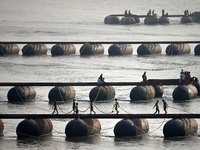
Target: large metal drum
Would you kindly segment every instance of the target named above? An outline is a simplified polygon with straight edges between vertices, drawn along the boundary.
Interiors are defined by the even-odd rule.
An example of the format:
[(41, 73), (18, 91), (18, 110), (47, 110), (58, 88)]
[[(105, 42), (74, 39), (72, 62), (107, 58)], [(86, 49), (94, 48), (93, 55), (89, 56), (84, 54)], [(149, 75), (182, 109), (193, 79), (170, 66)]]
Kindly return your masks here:
[(47, 53), (47, 49), (46, 45), (42, 44), (29, 44), (25, 45), (22, 49), (22, 54), (25, 56), (33, 55), (37, 55), (46, 54)]
[(166, 55), (170, 55), (185, 54), (190, 53), (191, 49), (189, 45), (190, 44), (184, 44), (178, 43), (180, 44), (171, 44), (167, 46), (166, 51)]
[(76, 93), (75, 89), (71, 86), (57, 86), (53, 88), (52, 88), (49, 93), (48, 96), (49, 100), (52, 101), (66, 101), (75, 99)]
[(200, 44), (199, 44), (195, 46), (194, 51), (195, 55), (200, 55)]
[(115, 125), (114, 129), (114, 133), (116, 137), (121, 137), (132, 136), (136, 136), (148, 133), (149, 129), (149, 124), (147, 120), (145, 119), (124, 119), (120, 121)]
[(35, 87), (29, 86), (16, 86), (12, 88), (8, 91), (7, 97), (9, 102), (21, 102), (33, 100), (36, 96), (36, 92), (34, 88)]
[(120, 22), (120, 21), (119, 17), (115, 16), (110, 16), (112, 15), (108, 16), (104, 19), (104, 23), (107, 24), (119, 24)]
[(3, 56), (9, 54), (18, 54), (19, 52), (19, 48), (17, 44), (0, 44), (0, 56)]
[(166, 138), (171, 137), (183, 136), (187, 136), (196, 134), (198, 129), (198, 125), (195, 119), (189, 118), (183, 118), (181, 119), (173, 119), (169, 121), (165, 124), (163, 129), (163, 133)]
[(66, 125), (65, 132), (66, 136), (69, 137), (73, 137), (88, 136), (100, 133), (101, 127), (101, 125), (98, 119), (75, 119), (71, 121)]
[(194, 85), (190, 84), (188, 85), (180, 85), (174, 89), (173, 93), (172, 94), (174, 100), (188, 100), (196, 98), (198, 93), (197, 89)]
[(114, 99), (115, 95), (115, 90), (113, 86), (98, 86), (96, 87), (95, 87), (90, 91), (89, 96), (91, 102), (98, 101), (106, 101)]
[(1, 119), (0, 120), (0, 135), (3, 134), (4, 129), (4, 125)]
[(153, 86), (137, 86), (133, 88), (130, 93), (130, 97), (131, 101), (140, 100), (147, 100), (151, 99), (155, 97), (155, 90)]
[(72, 44), (58, 44), (54, 45), (51, 49), (51, 52), (52, 56), (66, 55), (71, 54), (75, 54), (76, 50), (75, 46)]
[(132, 54), (133, 50), (133, 49), (132, 45), (128, 44), (114, 44), (110, 46), (108, 50), (109, 55), (119, 55), (128, 54)]
[(143, 44), (139, 46), (137, 50), (138, 55), (145, 55), (156, 54), (160, 54), (162, 50), (162, 47), (158, 44)]
[(52, 122), (48, 119), (26, 119), (24, 120), (18, 124), (16, 131), (18, 137), (25, 137), (40, 136), (44, 136), (50, 134), (51, 134), (53, 127)]
[(85, 43), (80, 49), (80, 55), (90, 55), (99, 54), (103, 54), (104, 53), (104, 49), (103, 45), (99, 44), (93, 44)]

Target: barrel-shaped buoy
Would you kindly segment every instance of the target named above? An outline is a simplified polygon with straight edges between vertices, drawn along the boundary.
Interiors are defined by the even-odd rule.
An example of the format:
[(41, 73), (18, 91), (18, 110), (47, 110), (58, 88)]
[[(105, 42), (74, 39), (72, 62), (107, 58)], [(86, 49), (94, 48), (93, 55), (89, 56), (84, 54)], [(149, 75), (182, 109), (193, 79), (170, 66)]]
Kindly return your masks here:
[(69, 137), (73, 137), (88, 136), (92, 135), (99, 134), (101, 130), (101, 125), (98, 119), (75, 119), (71, 121), (66, 125), (65, 132), (66, 136)]
[(158, 23), (161, 24), (169, 24), (170, 23), (168, 17), (163, 16), (165, 17), (163, 17), (162, 15), (160, 18), (159, 16)]
[(1, 119), (0, 120), (0, 135), (2, 135), (4, 130), (4, 125)]
[(193, 82), (192, 85), (194, 85), (196, 87), (198, 94), (196, 95), (200, 96), (200, 83), (198, 82)]
[(75, 99), (76, 93), (75, 89), (71, 86), (57, 86), (55, 87), (50, 90), (48, 95), (49, 101), (66, 101)]
[(147, 100), (151, 99), (155, 97), (155, 90), (153, 86), (144, 86), (140, 85), (135, 87), (131, 90), (130, 95), (131, 102), (132, 101), (137, 100)]
[(66, 55), (71, 54), (75, 54), (76, 50), (75, 46), (72, 44), (58, 44), (54, 45), (51, 49), (51, 52), (52, 56)]
[(160, 54), (162, 50), (162, 47), (158, 44), (143, 44), (139, 46), (137, 50), (138, 55), (145, 55), (156, 54)]
[(135, 19), (132, 17), (124, 17), (122, 18), (121, 19), (121, 24), (124, 25), (135, 24)]
[(156, 98), (161, 97), (162, 97), (163, 93), (163, 86), (159, 85), (153, 85), (153, 86), (155, 90), (155, 96)]
[(36, 96), (36, 92), (34, 87), (30, 86), (16, 86), (12, 88), (8, 91), (7, 97), (9, 102), (21, 102), (33, 100)]
[(102, 44), (93, 44), (85, 43), (80, 49), (80, 55), (88, 55), (99, 54), (103, 54), (104, 52), (104, 48)]
[(132, 45), (128, 44), (114, 44), (110, 46), (108, 50), (109, 55), (119, 55), (128, 54), (132, 54), (133, 50), (133, 49)]
[(19, 138), (22, 137), (32, 137), (43, 136), (51, 134), (53, 127), (51, 120), (47, 119), (26, 119), (22, 121), (18, 124), (16, 131), (17, 135)]
[(191, 49), (190, 45), (189, 44), (185, 44), (179, 43), (180, 44), (176, 43), (178, 44), (171, 44), (167, 46), (166, 51), (166, 55), (170, 55), (185, 54), (190, 53)]
[(158, 19), (157, 16), (147, 16), (144, 20), (144, 24), (151, 25), (157, 24), (158, 23)]
[(140, 23), (140, 20), (138, 16), (133, 16), (134, 20), (135, 18), (135, 23)]
[(0, 56), (3, 56), (9, 54), (18, 54), (19, 52), (19, 48), (17, 44), (0, 44)]
[(188, 23), (192, 23), (193, 21), (191, 16), (183, 16), (181, 19), (181, 23), (184, 24)]
[(174, 119), (170, 120), (164, 125), (163, 129), (163, 133), (166, 138), (172, 137), (183, 136), (187, 136), (196, 134), (198, 129), (198, 125), (195, 119), (189, 118), (183, 118), (181, 119)]
[(115, 90), (113, 86), (98, 86), (96, 87), (95, 87), (90, 91), (89, 96), (91, 102), (98, 101), (106, 101), (114, 99), (115, 95)]
[(200, 44), (199, 44), (195, 46), (194, 51), (195, 55), (200, 55)]
[(120, 22), (120, 20), (118, 16), (114, 16), (110, 15), (106, 17), (105, 16), (104, 23), (107, 24), (119, 24)]
[(22, 49), (22, 54), (25, 56), (33, 55), (37, 55), (46, 54), (47, 52), (47, 48), (45, 44), (29, 44), (25, 45)]
[(198, 93), (197, 89), (194, 85), (190, 84), (188, 85), (180, 85), (174, 89), (173, 93), (172, 94), (174, 100), (190, 100), (196, 98)]
[(148, 133), (149, 129), (149, 124), (147, 120), (145, 119), (124, 119), (120, 121), (115, 125), (114, 129), (114, 133), (116, 137), (120, 137), (135, 136), (142, 135)]

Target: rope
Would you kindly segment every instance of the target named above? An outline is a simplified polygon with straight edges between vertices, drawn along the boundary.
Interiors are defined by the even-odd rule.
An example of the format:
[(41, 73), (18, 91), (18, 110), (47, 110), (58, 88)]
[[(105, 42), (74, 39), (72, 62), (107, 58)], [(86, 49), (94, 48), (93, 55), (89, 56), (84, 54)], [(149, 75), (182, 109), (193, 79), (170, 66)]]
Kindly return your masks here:
[(59, 134), (64, 134), (64, 132), (61, 132), (57, 131), (54, 127), (53, 130)]
[(15, 85), (15, 89), (19, 97), (24, 104), (25, 102), (22, 98), (17, 89)]
[(161, 122), (160, 127), (159, 125), (157, 129), (156, 127), (156, 129), (149, 132), (148, 133), (148, 134), (152, 133), (156, 131), (162, 126), (165, 121), (165, 119), (164, 117), (162, 124)]
[(25, 49), (26, 50), (22, 51), (23, 56), (24, 54), (27, 50), (29, 46), (28, 43), (25, 47)]
[(97, 110), (104, 114), (109, 114), (114, 112), (114, 106), (111, 112), (105, 112), (101, 111), (94, 103), (95, 108), (97, 108)]

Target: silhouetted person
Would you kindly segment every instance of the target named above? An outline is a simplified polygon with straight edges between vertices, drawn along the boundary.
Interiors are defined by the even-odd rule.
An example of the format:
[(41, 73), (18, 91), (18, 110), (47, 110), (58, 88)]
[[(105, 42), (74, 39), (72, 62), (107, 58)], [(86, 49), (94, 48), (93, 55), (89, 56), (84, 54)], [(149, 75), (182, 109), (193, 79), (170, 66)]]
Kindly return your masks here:
[(125, 18), (127, 15), (127, 10), (125, 10), (124, 15), (125, 13)]
[(75, 106), (76, 114), (77, 116), (79, 112), (78, 107), (78, 103), (76, 103), (76, 108)]
[(98, 85), (105, 82), (103, 76), (103, 74), (101, 74), (98, 79), (97, 81)]
[(148, 81), (147, 80), (146, 71), (145, 71), (142, 76), (144, 82)]
[(163, 104), (163, 108), (165, 112), (165, 114), (167, 114), (167, 110), (166, 110), (168, 106), (169, 108), (168, 104), (163, 100), (165, 99), (162, 100)]
[(165, 10), (163, 9), (162, 9), (162, 16), (163, 18), (165, 14)]
[(147, 14), (147, 16), (151, 16), (151, 9), (150, 9)]
[(128, 13), (128, 16), (131, 16), (131, 11), (129, 9)]
[(154, 114), (156, 114), (158, 111), (158, 115), (160, 113), (159, 106), (158, 107), (159, 100), (157, 100), (157, 101), (153, 108), (156, 107), (156, 110)]
[(93, 102), (91, 102), (90, 105), (90, 115), (93, 111), (94, 113), (95, 115), (96, 113), (93, 109)]
[(74, 113), (76, 112), (76, 105), (75, 100), (73, 100), (73, 104), (72, 108)]
[(118, 110), (119, 104), (117, 99), (115, 99), (115, 105), (114, 103), (115, 109), (117, 111), (116, 115), (117, 114), (120, 112)]
[(54, 103), (52, 107), (53, 109), (54, 107), (54, 110), (52, 114), (54, 114), (56, 110), (57, 114), (58, 114), (57, 105), (56, 101), (54, 99)]

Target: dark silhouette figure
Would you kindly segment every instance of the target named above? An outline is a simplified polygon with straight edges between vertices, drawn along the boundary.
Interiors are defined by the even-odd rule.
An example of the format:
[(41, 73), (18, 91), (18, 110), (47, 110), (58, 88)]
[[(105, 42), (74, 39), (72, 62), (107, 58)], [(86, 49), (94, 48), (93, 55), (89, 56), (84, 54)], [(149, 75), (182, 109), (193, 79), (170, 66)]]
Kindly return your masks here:
[(144, 82), (148, 81), (147, 80), (146, 71), (145, 71), (142, 76)]
[(98, 79), (97, 81), (98, 85), (105, 82), (104, 79), (106, 78), (103, 78), (103, 74), (101, 74)]
[(54, 107), (54, 110), (52, 114), (54, 114), (56, 110), (57, 114), (58, 114), (57, 105), (56, 101), (54, 99), (54, 103), (52, 107), (53, 109)]
[(167, 107), (169, 107), (167, 103), (166, 103), (164, 99), (162, 100), (163, 104), (163, 108), (165, 112), (166, 115), (167, 113), (167, 109), (166, 111)]
[(73, 100), (73, 104), (72, 108), (74, 113), (76, 112), (76, 105), (75, 100)]
[(96, 113), (93, 109), (93, 102), (91, 102), (90, 105), (90, 115), (93, 111), (94, 113), (95, 115)]
[(124, 15), (125, 13), (125, 17), (127, 17), (127, 10), (125, 10)]
[(76, 114), (77, 116), (79, 112), (78, 107), (78, 103), (76, 103), (76, 108), (75, 106)]
[(156, 110), (154, 114), (158, 113), (159, 114), (160, 113), (159, 106), (158, 107), (159, 100), (157, 100), (157, 101), (153, 108), (156, 107)]

